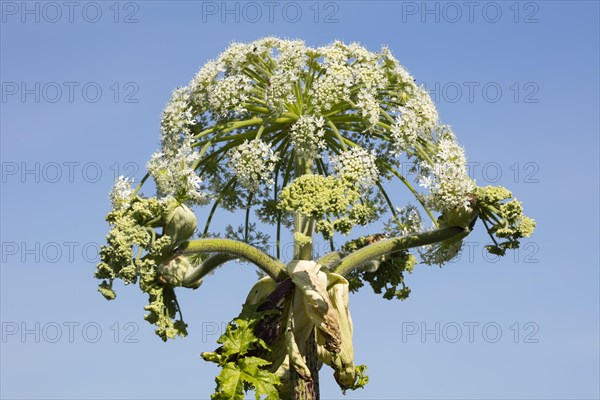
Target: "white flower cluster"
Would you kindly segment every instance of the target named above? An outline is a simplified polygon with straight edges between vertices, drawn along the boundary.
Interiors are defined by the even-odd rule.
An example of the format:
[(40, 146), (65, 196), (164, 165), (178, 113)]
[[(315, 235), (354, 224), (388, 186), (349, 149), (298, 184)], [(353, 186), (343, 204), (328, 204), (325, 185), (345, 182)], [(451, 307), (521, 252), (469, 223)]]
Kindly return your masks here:
[(363, 148), (358, 146), (331, 157), (330, 161), (333, 165), (334, 175), (348, 179), (368, 189), (379, 180), (379, 172), (376, 163), (376, 156), (374, 152), (370, 152)]
[(262, 185), (271, 186), (273, 183), (273, 173), (275, 165), (279, 158), (273, 151), (268, 144), (259, 139), (254, 140), (245, 142), (230, 153), (228, 165), (235, 175), (239, 183), (244, 187), (250, 191), (257, 191)]
[(270, 76), (269, 83), (266, 93), (266, 102), (271, 109), (281, 112), (285, 111), (286, 104), (293, 104), (296, 100), (294, 92), (294, 87), (299, 79), (298, 74), (292, 71), (284, 70), (279, 70)]
[[(207, 105), (209, 110), (217, 117), (221, 117), (232, 111), (238, 114), (246, 111), (244, 104), (249, 101), (251, 93), (265, 102), (273, 111), (283, 111), (284, 105), (295, 102), (294, 84), (300, 79), (301, 72), (307, 69), (308, 54), (311, 50), (300, 40), (289, 41), (272, 37), (268, 37), (249, 43), (234, 43), (215, 60), (208, 63), (200, 70), (190, 84), (195, 100)], [(265, 82), (256, 81), (259, 75)], [(252, 67), (254, 61), (258, 66)], [(253, 73), (248, 72), (253, 69)]]
[(462, 249), (463, 242), (462, 240), (459, 240), (449, 243), (442, 242), (431, 245), (423, 246), (423, 250), (420, 250), (422, 262), (428, 265), (436, 265), (440, 267), (449, 262), (460, 254), (460, 250)]
[(211, 60), (206, 63), (199, 71), (191, 82), (189, 86), (193, 94), (194, 99), (198, 104), (207, 103), (209, 99), (208, 96), (211, 85), (213, 85), (215, 81), (225, 70), (223, 63), (219, 61)]
[(401, 114), (397, 117), (391, 129), (392, 138), (393, 138), (397, 154), (409, 150), (414, 146), (416, 141), (419, 136), (429, 139), (431, 134), (438, 124), (438, 114), (435, 105), (425, 89), (420, 87), (413, 84), (413, 88), (409, 86), (410, 93), (404, 105), (398, 108)]
[(365, 89), (357, 99), (360, 103), (359, 107), (363, 117), (367, 117), (371, 124), (374, 125), (373, 120), (376, 109), (378, 116), (379, 104), (373, 104), (377, 90), (383, 89), (387, 81), (377, 54), (368, 51), (357, 43), (346, 45), (340, 42), (335, 42), (330, 45), (318, 48), (316, 53), (323, 56), (323, 70), (311, 89), (312, 105), (319, 110), (327, 111), (340, 102), (350, 100), (353, 96), (352, 87), (364, 87)]
[(469, 210), (471, 206), (471, 197), (476, 187), (475, 183), (468, 175), (466, 158), (463, 149), (457, 143), (453, 134), (447, 128), (443, 128), (444, 130), (441, 135), (438, 145), (439, 149), (432, 161), (436, 164), (427, 171), (429, 175), (424, 175), (421, 179), (421, 186), (430, 187), (430, 192), (427, 198), (429, 205), (434, 209), (440, 211), (461, 209)]
[[(431, 188), (426, 201), (435, 211), (468, 206), (475, 184), (467, 175), (463, 151), (456, 143), (451, 133), (436, 136), (439, 123), (435, 105), (428, 94), (384, 47), (379, 53), (369, 51), (357, 43), (345, 44), (338, 41), (318, 48), (310, 48), (301, 40), (290, 41), (269, 37), (249, 43), (234, 43), (216, 59), (207, 63), (197, 74), (188, 87), (175, 92), (162, 117), (163, 149), (152, 157), (149, 167), (161, 194), (179, 194), (200, 201), (199, 187), (200, 180), (192, 169), (199, 160), (191, 145), (195, 139), (207, 144), (214, 135), (222, 135), (217, 129), (211, 132), (211, 125), (222, 122), (238, 123), (230, 119), (248, 120), (232, 130), (232, 136), (257, 129), (263, 130), (262, 141), (246, 142), (230, 154), (229, 166), (242, 184), (251, 190), (257, 190), (261, 183), (271, 183), (276, 158), (268, 142), (281, 132), (287, 133), (296, 155), (309, 159), (317, 159), (323, 157), (330, 141), (339, 142), (338, 134), (329, 121), (335, 125), (340, 134), (358, 145), (331, 159), (336, 174), (350, 176), (363, 186), (371, 186), (380, 179), (375, 159), (394, 164), (394, 157), (406, 152), (414, 162), (422, 185)], [(202, 138), (194, 139), (190, 133), (193, 124), (206, 124)], [(375, 148), (377, 155), (367, 152), (364, 148)], [(260, 129), (253, 122), (262, 120)], [(297, 118), (290, 127), (288, 122)]]
[(190, 134), (190, 127), (198, 122), (194, 117), (190, 100), (190, 94), (187, 88), (181, 88), (174, 91), (170, 100), (163, 112), (161, 120), (161, 130), (163, 142), (169, 142), (173, 137), (177, 137), (181, 134)]
[(232, 42), (228, 48), (220, 55), (218, 59), (228, 70), (232, 74), (240, 74), (246, 66), (248, 61), (248, 57), (253, 53), (258, 53), (264, 50), (260, 43), (264, 42), (264, 39), (251, 43), (246, 43)]
[(113, 187), (109, 195), (114, 210), (125, 208), (129, 204), (133, 190), (131, 185), (133, 182), (133, 178), (127, 178), (123, 176), (119, 176), (115, 182)]
[(276, 39), (271, 39), (279, 53), (276, 57), (277, 64), (281, 69), (289, 71), (294, 71), (296, 72), (305, 69), (308, 59), (307, 53), (311, 50), (307, 47), (306, 48), (304, 41), (298, 40), (287, 41)]
[(324, 69), (320, 75), (315, 81), (310, 89), (311, 98), (311, 102), (314, 107), (321, 111), (328, 111), (339, 102), (350, 98), (350, 92), (354, 82), (352, 69), (348, 64), (347, 52), (343, 44), (337, 42), (329, 46), (319, 48), (317, 52), (324, 56), (323, 65)]
[(207, 195), (199, 190), (202, 182), (193, 167), (198, 159), (198, 155), (191, 146), (190, 140), (184, 140), (177, 149), (164, 149), (160, 152), (154, 153), (147, 165), (148, 172), (153, 177), (157, 187), (157, 191), (160, 197), (172, 196), (179, 200), (192, 204), (204, 204), (209, 200)]
[(368, 121), (369, 124), (368, 129), (370, 130), (374, 128), (379, 121), (380, 113), (380, 108), (379, 103), (371, 92), (367, 90), (363, 89), (358, 93), (357, 98), (358, 100), (356, 104), (361, 113), (363, 118)]
[(290, 134), (295, 151), (299, 156), (312, 159), (320, 158), (320, 153), (325, 147), (325, 142), (323, 138), (325, 134), (323, 117), (316, 117), (308, 115), (302, 115), (292, 126), (290, 130)]
[(286, 104), (291, 104), (296, 101), (295, 86), (300, 79), (301, 73), (307, 69), (307, 64), (308, 58), (307, 53), (308, 49), (305, 45), (303, 41), (298, 40), (290, 41), (285, 41), (271, 38), (271, 43), (273, 43), (278, 53), (274, 58), (275, 64), (272, 75), (270, 76), (266, 93), (266, 101), (269, 107), (273, 110), (284, 112)]
[(419, 233), (423, 231), (422, 218), (420, 214), (418, 209), (410, 204), (403, 208), (397, 208), (397, 215), (400, 221), (399, 232), (396, 232), (396, 236), (403, 236), (415, 234)]
[(208, 97), (208, 104), (212, 111), (220, 116), (224, 116), (233, 111), (238, 114), (245, 112), (244, 104), (248, 99), (252, 86), (250, 78), (245, 75), (239, 74), (229, 76), (216, 82), (213, 86)]
[(385, 73), (380, 62), (380, 55), (377, 53), (371, 52), (357, 43), (351, 43), (348, 47), (348, 54), (352, 61), (352, 67), (356, 84), (363, 85), (368, 89), (373, 91), (384, 87), (384, 85), (388, 83)]
[(310, 91), (312, 99), (312, 105), (317, 109), (323, 112), (328, 111), (336, 104), (342, 101), (350, 98), (350, 90), (352, 86), (352, 72), (349, 68), (342, 66), (330, 66), (313, 84)]

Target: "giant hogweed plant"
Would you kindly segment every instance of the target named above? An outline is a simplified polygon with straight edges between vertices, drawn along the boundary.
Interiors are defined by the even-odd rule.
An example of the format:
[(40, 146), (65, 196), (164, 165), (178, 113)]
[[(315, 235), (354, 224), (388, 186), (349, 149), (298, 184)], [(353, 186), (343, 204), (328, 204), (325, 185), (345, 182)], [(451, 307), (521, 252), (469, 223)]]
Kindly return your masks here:
[[(465, 155), (449, 126), (442, 125), (430, 96), (385, 48), (375, 54), (357, 44), (336, 43), (313, 49), (302, 42), (267, 38), (250, 43), (234, 43), (215, 60), (204, 65), (189, 85), (174, 92), (161, 118), (161, 147), (147, 163), (148, 175), (134, 188), (131, 180), (119, 177), (110, 195), (113, 207), (106, 218), (111, 227), (95, 275), (102, 281), (98, 290), (109, 300), (115, 299), (114, 280), (136, 285), (149, 296), (145, 319), (156, 327), (156, 333), (163, 341), (188, 334), (174, 290), (199, 287), (204, 277), (228, 261), (239, 258), (256, 266), (264, 275), (251, 289), (240, 314), (232, 321), (218, 341), (220, 348), (201, 356), (221, 367), (212, 399), (242, 399), (247, 390), (254, 390), (257, 399), (316, 399), (319, 395), (318, 375), (323, 363), (331, 367), (336, 381), (343, 392), (363, 387), (367, 381), (365, 366), (354, 364), (349, 294), (367, 284), (386, 299), (406, 299), (410, 292), (404, 280), (418, 262), (442, 266), (459, 253), (463, 240), (480, 221), (492, 240), (486, 250), (499, 256), (519, 247), (519, 240), (532, 234), (535, 222), (523, 214), (522, 206), (505, 187), (479, 187), (467, 174)], [(228, 227), (222, 237), (210, 232), (211, 219), (218, 208), (245, 214), (245, 223), (238, 228)], [(339, 248), (334, 245), (335, 235), (349, 235), (355, 226), (369, 226), (384, 218), (390, 220), (370, 235), (349, 240)], [(286, 229), (294, 235), (294, 259), (286, 264), (280, 260), (281, 242)], [(274, 225), (276, 258), (264, 252), (268, 236), (256, 228), (256, 222)], [(313, 247), (320, 235), (332, 250), (315, 260)], [(397, 188), (405, 188), (414, 202), (398, 208)], [(154, 197), (143, 196), (140, 190), (150, 176), (157, 188)], [(411, 182), (401, 172), (401, 163), (411, 163)], [(191, 208), (196, 206), (204, 226), (197, 227), (197, 218)]]

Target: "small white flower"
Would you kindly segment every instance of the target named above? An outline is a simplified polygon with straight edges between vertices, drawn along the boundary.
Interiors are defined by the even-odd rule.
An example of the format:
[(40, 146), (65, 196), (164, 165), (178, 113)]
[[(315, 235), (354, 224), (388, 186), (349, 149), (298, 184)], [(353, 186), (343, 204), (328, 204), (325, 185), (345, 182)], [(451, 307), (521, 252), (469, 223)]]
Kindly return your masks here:
[(369, 91), (363, 88), (357, 95), (357, 101), (356, 105), (360, 111), (362, 115), (362, 117), (368, 121), (369, 125), (368, 129), (372, 129), (376, 126), (379, 121), (380, 113), (380, 106), (374, 95)]
[(131, 186), (133, 182), (133, 178), (127, 178), (123, 176), (119, 176), (116, 180), (111, 191), (109, 195), (112, 205), (114, 209), (120, 209), (125, 208), (129, 204), (133, 190)]
[(181, 88), (174, 91), (170, 100), (163, 112), (163, 115), (161, 121), (161, 129), (163, 141), (170, 141), (171, 138), (180, 134), (189, 134), (191, 126), (197, 122), (193, 114), (190, 99), (190, 94), (187, 88)]
[(433, 183), (433, 180), (431, 176), (425, 175), (427, 176), (419, 176), (418, 179), (419, 186), (420, 186), (427, 189), (431, 187)]
[(442, 242), (431, 245), (423, 246), (423, 250), (420, 250), (422, 262), (428, 265), (435, 265), (442, 266), (450, 261), (460, 254), (463, 243), (462, 239), (451, 243)]
[(253, 140), (245, 142), (230, 153), (228, 166), (233, 172), (242, 186), (251, 191), (257, 191), (262, 185), (269, 186), (273, 186), (273, 173), (275, 165), (279, 158), (267, 144), (258, 138)]
[(189, 86), (196, 102), (204, 102), (208, 101), (207, 94), (207, 88), (221, 75), (225, 72), (225, 68), (223, 64), (217, 61), (212, 60), (208, 62), (201, 68), (192, 81)]
[(348, 150), (331, 157), (334, 172), (337, 176), (349, 179), (364, 187), (369, 188), (379, 180), (379, 172), (376, 163), (376, 156), (374, 152), (369, 152), (365, 149), (361, 147), (353, 147)]
[(409, 96), (404, 105), (398, 108), (401, 114), (397, 117), (391, 129), (391, 135), (394, 141), (397, 153), (405, 152), (413, 147), (416, 141), (419, 136), (431, 141), (431, 134), (438, 124), (438, 114), (434, 104), (426, 90), (418, 86), (411, 82), (412, 86), (409, 83), (407, 91)]
[(215, 82), (209, 89), (208, 102), (209, 108), (216, 114), (220, 116), (224, 116), (233, 111), (238, 114), (245, 112), (244, 104), (248, 99), (252, 85), (249, 77), (242, 74), (228, 76)]
[(147, 165), (148, 172), (152, 175), (156, 184), (158, 193), (160, 197), (172, 196), (181, 201), (185, 201), (191, 204), (205, 204), (209, 199), (207, 195), (199, 190), (202, 182), (193, 167), (198, 158), (198, 153), (193, 150), (190, 140), (185, 140), (176, 151), (168, 152), (158, 152), (153, 154)]
[(302, 157), (313, 159), (320, 158), (320, 152), (326, 147), (323, 138), (325, 134), (324, 125), (324, 119), (321, 117), (316, 117), (308, 115), (302, 115), (292, 126), (290, 130), (290, 134), (296, 153)]
[(438, 144), (439, 151), (433, 158), (435, 165), (429, 171), (429, 176), (420, 179), (429, 181), (431, 186), (430, 193), (427, 198), (429, 205), (434, 209), (440, 211), (457, 209), (462, 208), (469, 210), (471, 206), (471, 196), (476, 187), (475, 183), (468, 175), (466, 158), (463, 150), (456, 142), (454, 136), (448, 127), (442, 127), (441, 137)]
[(409, 204), (403, 208), (396, 208), (396, 215), (397, 219), (393, 219), (388, 226), (388, 233), (396, 237), (401, 236), (405, 236), (420, 233), (423, 231), (422, 218), (418, 209), (413, 205)]
[(267, 89), (267, 96), (266, 100), (271, 109), (278, 111), (284, 111), (286, 104), (292, 104), (297, 100), (293, 91), (297, 81), (299, 80), (297, 73), (284, 70), (280, 70), (271, 75)]

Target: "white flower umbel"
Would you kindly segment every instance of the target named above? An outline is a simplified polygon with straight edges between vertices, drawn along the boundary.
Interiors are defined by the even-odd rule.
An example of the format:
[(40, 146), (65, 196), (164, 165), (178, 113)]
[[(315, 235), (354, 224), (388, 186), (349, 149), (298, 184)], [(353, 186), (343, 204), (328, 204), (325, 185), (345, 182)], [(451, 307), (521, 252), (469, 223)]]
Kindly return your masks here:
[(230, 153), (229, 161), (228, 165), (237, 178), (238, 182), (244, 187), (250, 191), (257, 191), (262, 185), (273, 186), (273, 173), (275, 165), (279, 158), (267, 144), (258, 138), (251, 141), (246, 141)]
[(189, 85), (190, 89), (193, 94), (194, 101), (200, 104), (208, 102), (208, 89), (221, 74), (224, 73), (225, 69), (224, 65), (220, 61), (211, 60), (204, 65), (198, 72)]
[(363, 89), (357, 95), (357, 100), (356, 105), (365, 120), (368, 121), (368, 130), (374, 129), (379, 121), (380, 113), (380, 106), (374, 95), (369, 90)]
[(348, 66), (342, 65), (332, 65), (327, 68), (326, 72), (316, 79), (310, 90), (311, 96), (311, 104), (317, 109), (323, 112), (331, 110), (333, 106), (342, 101), (350, 98), (350, 92), (353, 82), (353, 75), (352, 71)]
[(275, 111), (281, 112), (285, 111), (286, 105), (292, 104), (296, 101), (296, 97), (294, 93), (294, 88), (299, 78), (298, 74), (296, 72), (284, 70), (280, 70), (275, 72), (270, 78), (266, 93), (266, 101), (270, 108)]
[(462, 248), (463, 243), (462, 239), (447, 243), (443, 242), (425, 246), (420, 250), (422, 262), (428, 265), (436, 265), (440, 267), (449, 262), (459, 255)]
[(423, 231), (422, 218), (420, 214), (418, 209), (413, 205), (410, 204), (403, 208), (397, 208), (397, 215), (400, 221), (401, 225), (399, 228), (398, 236), (404, 236), (419, 233)]
[(161, 135), (163, 144), (163, 148), (167, 147), (172, 147), (178, 140), (180, 134), (189, 134), (191, 126), (197, 123), (192, 110), (192, 106), (190, 100), (190, 94), (187, 88), (181, 88), (174, 91), (170, 100), (163, 112), (161, 120)]
[(321, 117), (316, 117), (308, 115), (303, 115), (293, 124), (290, 130), (290, 133), (294, 148), (297, 154), (308, 159), (313, 159), (320, 158), (320, 153), (325, 147), (325, 142), (323, 138), (325, 134), (324, 125), (324, 119)]
[(468, 211), (471, 207), (471, 197), (475, 190), (476, 186), (475, 182), (468, 176), (467, 164), (464, 150), (457, 143), (454, 136), (448, 127), (443, 127), (440, 139), (438, 145), (439, 149), (433, 160), (435, 163), (429, 174), (429, 178), (424, 178), (431, 187), (427, 200), (432, 208), (439, 211), (454, 210), (462, 208)]
[(438, 124), (438, 114), (433, 102), (425, 89), (413, 84), (408, 91), (412, 94), (406, 101), (404, 105), (398, 108), (400, 112), (391, 128), (391, 135), (394, 142), (397, 153), (405, 152), (411, 150), (415, 144), (417, 137), (421, 136), (426, 139), (431, 140), (431, 134)]
[(361, 147), (353, 147), (337, 155), (332, 156), (330, 160), (333, 165), (334, 172), (337, 176), (348, 179), (368, 189), (379, 180), (379, 172), (376, 163), (376, 156), (374, 152), (369, 152), (365, 149)]
[(244, 75), (233, 75), (217, 81), (211, 86), (208, 98), (209, 104), (209, 108), (216, 114), (220, 116), (225, 116), (231, 112), (239, 114), (246, 111), (243, 104), (248, 99), (251, 86), (251, 81), (249, 77)]
[(120, 209), (125, 208), (129, 204), (133, 190), (131, 185), (133, 182), (133, 178), (127, 178), (123, 176), (119, 176), (116, 180), (112, 189), (109, 195), (113, 208), (114, 209)]
[(308, 58), (307, 53), (312, 50), (305, 45), (304, 41), (300, 40), (293, 40), (291, 41), (277, 40), (277, 48), (279, 53), (276, 58), (279, 67), (284, 70), (297, 72), (306, 68)]
[(174, 196), (177, 200), (191, 204), (205, 204), (208, 200), (208, 195), (200, 191), (200, 186), (202, 182), (193, 167), (198, 158), (198, 153), (194, 151), (189, 140), (184, 140), (178, 149), (154, 153), (147, 165), (148, 172), (153, 177), (157, 187), (157, 191), (160, 197)]

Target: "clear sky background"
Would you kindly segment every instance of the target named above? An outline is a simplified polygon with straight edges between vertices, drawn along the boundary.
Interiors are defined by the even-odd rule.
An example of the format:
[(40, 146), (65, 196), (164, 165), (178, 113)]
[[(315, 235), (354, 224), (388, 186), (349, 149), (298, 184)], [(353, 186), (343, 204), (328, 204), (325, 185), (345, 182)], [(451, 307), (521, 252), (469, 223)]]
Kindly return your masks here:
[[(460, 259), (442, 269), (420, 265), (407, 280), (414, 292), (406, 302), (387, 301), (366, 288), (349, 299), (355, 326), (355, 362), (368, 365), (369, 383), (364, 390), (346, 394), (348, 399), (575, 399), (599, 398), (599, 45), (599, 3), (595, 1), (469, 2), (332, 1), (328, 2), (182, 2), (178, 1), (90, 2), (1, 2), (1, 226), (2, 262), (0, 284), (2, 334), (0, 396), (7, 399), (209, 398), (218, 368), (199, 359), (200, 352), (215, 349), (218, 332), (237, 312), (256, 276), (250, 265), (226, 265), (195, 291), (182, 291), (180, 297), (190, 336), (163, 344), (143, 318), (146, 297), (136, 287), (119, 287), (116, 302), (104, 301), (92, 276), (107, 227), (103, 219), (109, 208), (107, 194), (116, 175), (143, 177), (145, 162), (158, 146), (160, 114), (174, 88), (187, 84), (204, 62), (217, 56), (232, 41), (249, 41), (268, 35), (303, 39), (313, 47), (339, 39), (360, 42), (374, 52), (386, 44), (414, 76), (431, 90), (444, 122), (453, 127), (471, 162), (473, 176), (480, 185), (501, 184), (511, 189), (538, 223), (538, 229), (519, 251), (499, 260), (488, 258), (481, 248), (488, 242), (479, 224)], [(343, 398), (327, 367), (321, 373), (322, 399)], [(236, 217), (222, 212), (215, 228), (236, 222)], [(407, 193), (398, 190), (394, 194), (401, 204)], [(207, 212), (201, 208), (197, 213), (202, 224)]]

